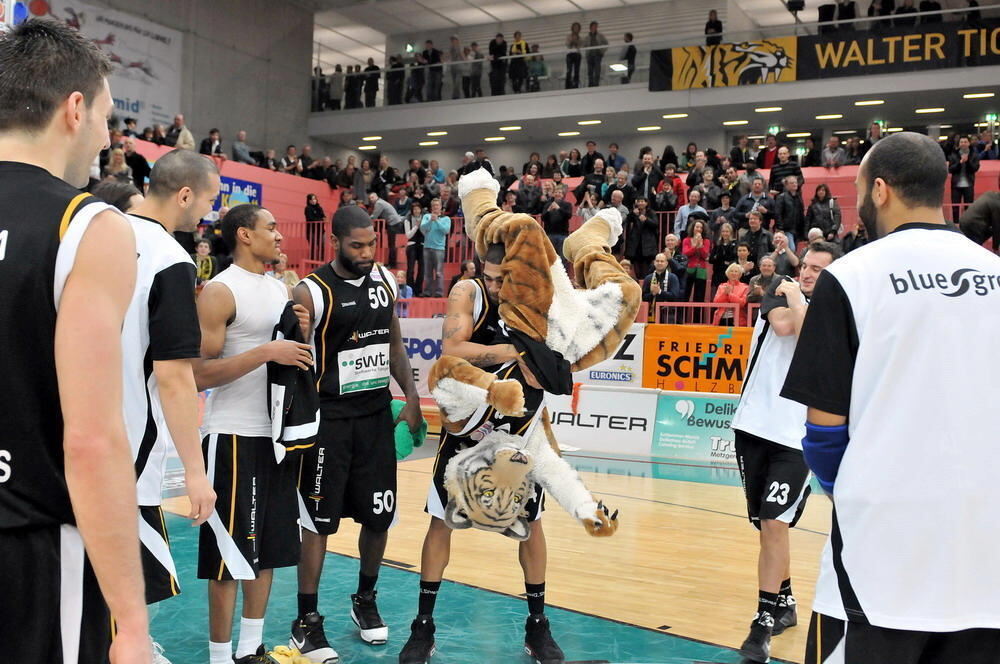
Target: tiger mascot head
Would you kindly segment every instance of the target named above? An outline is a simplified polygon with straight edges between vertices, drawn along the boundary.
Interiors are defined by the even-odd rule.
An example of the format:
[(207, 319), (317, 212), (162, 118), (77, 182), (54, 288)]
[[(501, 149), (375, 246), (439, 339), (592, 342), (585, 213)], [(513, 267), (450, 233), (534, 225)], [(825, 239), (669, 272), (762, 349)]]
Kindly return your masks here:
[(496, 532), (520, 541), (528, 539), (531, 527), (527, 518), (526, 505), (535, 494), (535, 484), (529, 477), (534, 467), (534, 456), (524, 448), (524, 439), (501, 432), (492, 432), (476, 445), (462, 451), (451, 460), (446, 468), (445, 485), (450, 499), (445, 509), (445, 523), (453, 529), (475, 528)]

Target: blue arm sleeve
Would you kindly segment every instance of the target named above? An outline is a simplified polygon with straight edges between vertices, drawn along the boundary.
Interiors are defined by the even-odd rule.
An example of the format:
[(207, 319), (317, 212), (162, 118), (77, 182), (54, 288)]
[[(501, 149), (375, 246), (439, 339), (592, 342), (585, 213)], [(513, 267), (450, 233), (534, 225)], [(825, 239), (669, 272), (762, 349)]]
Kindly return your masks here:
[(816, 425), (806, 422), (806, 435), (802, 441), (803, 452), (806, 462), (817, 478), (822, 488), (828, 493), (832, 494), (842, 458), (849, 442), (847, 424), (833, 427)]

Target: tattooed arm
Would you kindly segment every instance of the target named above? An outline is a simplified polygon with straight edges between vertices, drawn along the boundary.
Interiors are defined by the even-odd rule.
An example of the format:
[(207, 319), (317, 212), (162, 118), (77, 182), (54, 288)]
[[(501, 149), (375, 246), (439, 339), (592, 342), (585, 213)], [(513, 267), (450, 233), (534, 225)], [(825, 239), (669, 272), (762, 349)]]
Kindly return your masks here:
[(518, 353), (512, 344), (487, 345), (470, 342), (474, 327), (473, 308), (475, 297), (475, 285), (469, 281), (460, 281), (455, 284), (448, 298), (447, 311), (442, 330), (442, 353), (463, 359), (476, 366), (482, 367), (491, 366), (518, 358)]

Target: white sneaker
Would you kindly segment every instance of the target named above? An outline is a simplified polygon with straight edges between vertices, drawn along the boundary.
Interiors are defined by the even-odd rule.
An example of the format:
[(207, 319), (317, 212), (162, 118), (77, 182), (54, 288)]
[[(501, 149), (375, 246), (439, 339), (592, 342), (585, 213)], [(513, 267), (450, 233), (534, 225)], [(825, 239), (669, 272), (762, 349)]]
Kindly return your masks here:
[(376, 598), (377, 591), (371, 591), (366, 593), (351, 595), (352, 603), (351, 618), (358, 627), (362, 640), (371, 645), (382, 645), (386, 643), (388, 638), (388, 628), (382, 620), (377, 609)]
[(152, 654), (152, 664), (171, 664), (170, 660), (164, 656), (164, 649), (160, 644), (155, 641), (151, 634), (150, 639)]

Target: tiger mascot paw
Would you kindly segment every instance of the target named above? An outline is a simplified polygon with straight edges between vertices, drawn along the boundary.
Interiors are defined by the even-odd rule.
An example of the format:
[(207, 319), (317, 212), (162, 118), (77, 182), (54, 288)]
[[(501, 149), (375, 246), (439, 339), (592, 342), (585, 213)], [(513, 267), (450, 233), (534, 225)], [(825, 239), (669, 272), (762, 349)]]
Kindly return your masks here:
[(618, 515), (618, 510), (610, 513), (608, 507), (604, 505), (603, 501), (598, 503), (594, 512), (581, 520), (588, 534), (595, 537), (609, 537), (615, 534), (619, 526)]
[(524, 415), (525, 409), (525, 402), (523, 388), (519, 381), (508, 379), (498, 379), (493, 382), (488, 389), (486, 402), (502, 415), (512, 417), (520, 417)]

